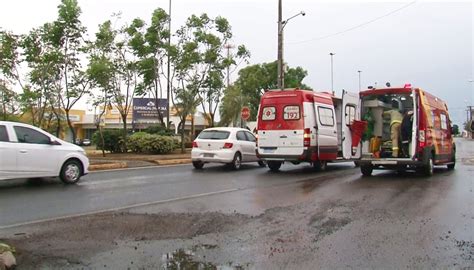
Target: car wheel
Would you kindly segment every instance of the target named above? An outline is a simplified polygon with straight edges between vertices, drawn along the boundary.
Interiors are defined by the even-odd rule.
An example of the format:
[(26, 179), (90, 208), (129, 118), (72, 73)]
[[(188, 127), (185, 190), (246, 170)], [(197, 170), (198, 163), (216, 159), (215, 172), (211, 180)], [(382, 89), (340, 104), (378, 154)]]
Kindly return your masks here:
[(200, 161), (193, 161), (192, 163), (194, 167), (194, 168), (199, 170), (203, 168), (204, 164), (204, 162)]
[(75, 160), (67, 160), (63, 165), (60, 172), (60, 178), (63, 183), (68, 184), (73, 184), (77, 183), (82, 175), (82, 165), (79, 161)]
[(325, 161), (317, 161), (313, 162), (313, 169), (316, 171), (325, 171), (327, 167), (327, 162)]
[(433, 155), (430, 154), (422, 168), (422, 173), (426, 176), (432, 176), (434, 172), (434, 164)]
[(455, 155), (455, 151), (453, 151), (451, 161), (452, 163), (447, 165), (448, 170), (453, 170), (455, 168), (456, 160)]
[(237, 170), (239, 170), (241, 166), (241, 162), (242, 162), (240, 153), (236, 153), (234, 156), (234, 158), (230, 165), (232, 169)]
[(279, 171), (280, 167), (281, 167), (282, 163), (281, 161), (268, 161), (267, 163), (270, 170), (274, 172), (275, 172)]
[(363, 176), (371, 176), (373, 171), (373, 166), (371, 165), (361, 165), (360, 168), (361, 172)]
[(266, 165), (268, 164), (264, 161), (260, 160), (259, 162), (258, 160), (258, 165), (263, 168), (264, 167), (268, 166)]

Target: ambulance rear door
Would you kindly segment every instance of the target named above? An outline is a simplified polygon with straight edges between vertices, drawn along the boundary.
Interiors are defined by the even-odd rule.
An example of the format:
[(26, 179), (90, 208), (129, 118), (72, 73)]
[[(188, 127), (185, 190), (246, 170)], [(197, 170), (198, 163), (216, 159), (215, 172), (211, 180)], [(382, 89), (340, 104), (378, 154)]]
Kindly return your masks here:
[(360, 99), (359, 95), (355, 93), (351, 93), (344, 90), (343, 89), (342, 98), (342, 145), (343, 159), (359, 159), (361, 156), (361, 143), (357, 144), (359, 145), (353, 149), (352, 144), (352, 138), (350, 126), (354, 120), (360, 120)]

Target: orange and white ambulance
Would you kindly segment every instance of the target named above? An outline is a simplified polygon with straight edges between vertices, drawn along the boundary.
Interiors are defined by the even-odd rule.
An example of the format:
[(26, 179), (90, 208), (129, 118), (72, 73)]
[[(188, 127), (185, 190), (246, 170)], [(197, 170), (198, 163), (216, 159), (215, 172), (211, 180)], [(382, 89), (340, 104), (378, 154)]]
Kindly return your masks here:
[[(369, 89), (360, 93), (362, 118), (371, 121), (370, 127), (366, 132), (366, 140), (362, 142), (362, 156), (359, 162), (362, 174), (366, 176), (371, 175), (374, 169), (394, 169), (401, 172), (410, 169), (414, 169), (428, 176), (433, 174), (433, 166), (438, 165), (443, 165), (452, 170), (455, 166), (455, 159), (456, 147), (454, 143), (452, 129), (447, 104), (442, 100), (419, 88), (412, 88), (410, 84), (403, 87), (397, 88)], [(399, 150), (397, 156), (393, 155), (394, 148), (391, 137), (391, 121), (383, 116), (383, 111), (396, 109), (403, 116), (400, 127)]]

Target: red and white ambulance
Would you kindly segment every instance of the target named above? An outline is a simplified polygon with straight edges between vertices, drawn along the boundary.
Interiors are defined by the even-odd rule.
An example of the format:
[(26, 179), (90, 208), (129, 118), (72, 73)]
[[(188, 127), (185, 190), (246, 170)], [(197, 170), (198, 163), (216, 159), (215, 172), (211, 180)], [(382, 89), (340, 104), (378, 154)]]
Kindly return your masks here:
[(260, 158), (267, 161), (269, 168), (273, 171), (278, 171), (284, 161), (296, 164), (303, 162), (310, 162), (316, 170), (324, 170), (328, 162), (338, 160), (348, 160), (360, 158), (361, 154), (360, 147), (353, 148), (350, 127), (351, 122), (360, 119), (359, 98), (358, 94), (346, 92), (344, 91), (340, 99), (329, 93), (325, 92), (318, 93), (309, 90), (291, 89), (283, 90), (269, 90), (262, 96), (260, 104), (257, 123), (258, 137), (258, 144), (257, 153)]

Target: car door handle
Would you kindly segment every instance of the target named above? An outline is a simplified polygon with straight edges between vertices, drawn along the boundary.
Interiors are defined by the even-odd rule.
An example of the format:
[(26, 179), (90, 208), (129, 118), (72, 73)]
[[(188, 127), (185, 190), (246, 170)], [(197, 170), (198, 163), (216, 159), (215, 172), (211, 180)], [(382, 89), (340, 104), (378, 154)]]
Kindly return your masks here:
[(20, 150), (20, 153), (27, 153), (29, 151), (25, 150)]

